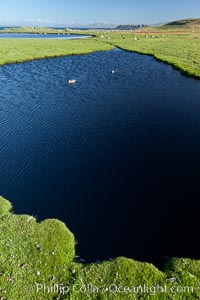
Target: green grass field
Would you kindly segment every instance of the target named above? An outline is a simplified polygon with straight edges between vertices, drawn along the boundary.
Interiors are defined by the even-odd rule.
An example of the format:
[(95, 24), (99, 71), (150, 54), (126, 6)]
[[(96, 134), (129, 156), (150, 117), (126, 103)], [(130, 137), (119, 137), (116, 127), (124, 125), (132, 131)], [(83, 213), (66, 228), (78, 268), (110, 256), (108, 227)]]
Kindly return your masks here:
[(104, 51), (109, 50), (114, 47), (110, 45), (99, 41), (91, 38), (86, 40), (85, 39), (77, 40), (60, 40), (24, 39), (0, 39), (0, 65), (19, 62), (30, 61), (36, 59), (65, 56), (68, 55), (74, 55), (90, 53), (96, 51)]
[(188, 259), (174, 259), (170, 260), (162, 271), (159, 270), (151, 264), (138, 262), (133, 260), (121, 257), (114, 260), (90, 264), (83, 264), (75, 260), (75, 240), (73, 235), (67, 228), (64, 223), (57, 220), (49, 219), (38, 223), (34, 217), (26, 215), (16, 215), (11, 212), (12, 206), (8, 201), (0, 197), (0, 299), (5, 300), (47, 300), (58, 299), (81, 300), (100, 299), (105, 300), (120, 299), (141, 299), (148, 300), (152, 299), (161, 300), (186, 300), (199, 299), (200, 295), (199, 285), (200, 277), (200, 261), (195, 261)]

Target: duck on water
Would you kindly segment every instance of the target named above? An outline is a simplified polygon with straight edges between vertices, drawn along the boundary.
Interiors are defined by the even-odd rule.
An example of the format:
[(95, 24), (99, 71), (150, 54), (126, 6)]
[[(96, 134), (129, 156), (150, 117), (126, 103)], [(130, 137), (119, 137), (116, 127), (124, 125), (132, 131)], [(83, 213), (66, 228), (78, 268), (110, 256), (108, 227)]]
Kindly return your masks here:
[(75, 79), (70, 79), (72, 80), (68, 80), (69, 85), (70, 84), (72, 84), (76, 83), (76, 80)]

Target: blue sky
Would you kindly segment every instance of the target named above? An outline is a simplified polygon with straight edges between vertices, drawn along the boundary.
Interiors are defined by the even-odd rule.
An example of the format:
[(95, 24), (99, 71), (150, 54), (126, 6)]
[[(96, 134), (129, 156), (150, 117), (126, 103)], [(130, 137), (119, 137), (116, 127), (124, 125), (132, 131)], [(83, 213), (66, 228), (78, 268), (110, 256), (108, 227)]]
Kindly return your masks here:
[(137, 23), (153, 24), (161, 22), (187, 18), (195, 18), (200, 17), (200, 0), (167, 0), (163, 1), (157, 0), (103, 0), (100, 1), (96, 0), (56, 0), (7, 0), (2, 2), (0, 8), (0, 25), (24, 25), (59, 26), (85, 24), (100, 22), (116, 24), (139, 24)]

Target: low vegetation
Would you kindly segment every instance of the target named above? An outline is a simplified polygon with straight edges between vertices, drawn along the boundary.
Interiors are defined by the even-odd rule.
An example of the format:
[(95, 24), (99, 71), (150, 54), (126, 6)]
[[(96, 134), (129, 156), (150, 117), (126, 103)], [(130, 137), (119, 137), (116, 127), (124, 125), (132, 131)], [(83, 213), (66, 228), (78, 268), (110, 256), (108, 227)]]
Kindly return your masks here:
[(74, 55), (90, 53), (96, 51), (101, 51), (112, 50), (113, 46), (103, 42), (98, 41), (95, 39), (89, 38), (91, 39), (71, 40), (60, 39), (62, 40), (45, 39), (0, 39), (0, 65), (12, 63), (22, 62), (45, 58), (58, 57), (69, 55)]
[(162, 272), (151, 264), (139, 262), (129, 259), (121, 257), (113, 260), (102, 262), (98, 262), (91, 264), (84, 264), (77, 260), (75, 256), (75, 242), (73, 234), (68, 230), (64, 223), (57, 220), (51, 219), (39, 222), (32, 216), (24, 215), (16, 215), (11, 212), (12, 206), (7, 200), (0, 197), (0, 299), (5, 300), (22, 300), (29, 299), (33, 300), (56, 299), (71, 299), (75, 300), (86, 299), (90, 300), (95, 299), (109, 300), (116, 299), (145, 299), (174, 300), (199, 299), (200, 295), (200, 261), (196, 261), (188, 259), (173, 259), (168, 262)]
[(161, 61), (171, 65), (186, 75), (200, 78), (200, 19), (190, 19), (169, 23), (163, 26), (142, 28), (135, 31), (121, 30), (116, 30), (104, 31), (102, 30), (78, 31), (66, 29), (63, 30), (28, 27), (6, 29), (0, 32), (12, 32), (45, 33), (66, 33), (89, 34), (93, 36), (91, 39), (69, 40), (58, 39), (54, 40), (32, 39), (0, 39), (0, 65), (19, 62), (28, 61), (36, 59), (89, 53), (96, 51), (103, 51), (110, 50), (114, 47), (119, 47), (125, 50), (151, 55)]

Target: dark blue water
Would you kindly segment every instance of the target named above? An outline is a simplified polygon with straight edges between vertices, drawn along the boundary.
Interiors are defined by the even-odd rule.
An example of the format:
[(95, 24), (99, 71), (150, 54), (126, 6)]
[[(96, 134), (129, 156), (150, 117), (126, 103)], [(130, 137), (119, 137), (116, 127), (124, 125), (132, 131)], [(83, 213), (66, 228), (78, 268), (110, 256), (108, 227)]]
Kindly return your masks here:
[[(64, 221), (75, 235), (78, 242), (77, 253), (88, 260), (102, 259), (119, 256), (126, 256), (157, 263), (164, 261), (167, 257), (176, 256), (199, 258), (200, 248), (198, 241), (199, 230), (200, 192), (199, 184), (200, 172), (200, 81), (185, 77), (171, 67), (155, 61), (153, 58), (119, 50), (86, 55), (44, 60), (21, 64), (0, 67), (0, 193), (14, 204), (15, 212), (32, 214), (40, 220), (44, 218), (58, 218)], [(77, 79), (76, 85), (68, 85), (68, 79)], [(115, 69), (115, 74), (111, 74), (111, 69)]]
[(20, 33), (0, 33), (0, 38), (6, 38), (21, 39), (27, 38), (36, 39), (40, 38), (39, 39), (74, 39), (86, 38), (90, 37), (86, 35), (70, 34), (38, 34)]

